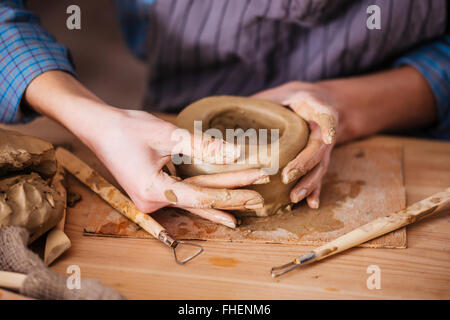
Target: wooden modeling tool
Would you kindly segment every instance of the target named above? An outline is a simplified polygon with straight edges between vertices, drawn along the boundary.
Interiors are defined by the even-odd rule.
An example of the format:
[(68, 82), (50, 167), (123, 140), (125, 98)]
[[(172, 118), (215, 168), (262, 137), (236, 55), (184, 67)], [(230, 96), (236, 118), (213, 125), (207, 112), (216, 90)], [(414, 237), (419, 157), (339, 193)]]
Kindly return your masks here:
[(26, 274), (4, 271), (0, 271), (0, 287), (1, 287), (18, 291), (21, 287), (27, 276)]
[(437, 193), (406, 208), (384, 217), (376, 219), (354, 230), (307, 253), (300, 256), (291, 262), (281, 266), (274, 267), (270, 270), (273, 278), (284, 274), (302, 265), (318, 261), (330, 256), (361, 244), (365, 242), (405, 226), (413, 223), (438, 212), (450, 206), (450, 187), (442, 192)]
[[(179, 264), (183, 264), (191, 260), (200, 254), (203, 250), (201, 245), (186, 242), (174, 239), (161, 225), (147, 214), (142, 212), (134, 205), (132, 201), (85, 163), (67, 150), (62, 148), (57, 148), (56, 153), (57, 161), (68, 171), (115, 209), (122, 214), (159, 240), (171, 248), (176, 262)], [(187, 245), (197, 247), (200, 249), (192, 255), (184, 259), (180, 260), (177, 256), (176, 249), (181, 245)]]
[(71, 247), (71, 241), (64, 232), (65, 221), (66, 215), (67, 197), (67, 193), (65, 188), (63, 184), (64, 176), (64, 170), (59, 164), (55, 176), (53, 177), (52, 184), (55, 188), (57, 192), (61, 195), (64, 200), (65, 205), (64, 208), (63, 215), (59, 223), (48, 233), (45, 245), (44, 257), (44, 261), (45, 265), (49, 265), (67, 250)]

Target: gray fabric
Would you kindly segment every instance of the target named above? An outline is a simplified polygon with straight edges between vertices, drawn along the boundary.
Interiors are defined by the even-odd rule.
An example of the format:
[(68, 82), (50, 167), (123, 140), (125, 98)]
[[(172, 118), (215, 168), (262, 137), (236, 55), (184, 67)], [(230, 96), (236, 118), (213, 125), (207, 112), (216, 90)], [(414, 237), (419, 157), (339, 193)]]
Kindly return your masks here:
[(46, 268), (38, 268), (28, 274), (20, 291), (21, 294), (38, 299), (57, 300), (120, 300), (125, 298), (120, 293), (103, 285), (100, 281), (88, 279), (86, 280), (81, 280), (81, 289), (68, 289), (66, 283), (67, 278)]
[(38, 255), (37, 255), (27, 248), (29, 235), (27, 230), (21, 227), (10, 226), (0, 228), (0, 270), (28, 274), (20, 290), (21, 294), (38, 299), (63, 300), (92, 300), (96, 299), (101, 300), (116, 300), (125, 298), (119, 292), (105, 286), (96, 280), (81, 280), (81, 289), (68, 289), (66, 283), (67, 277), (54, 272), (46, 267)]
[[(170, 112), (178, 111), (189, 103), (205, 96), (223, 94), (246, 95), (293, 80), (312, 81), (346, 76), (379, 69), (426, 40), (430, 40), (444, 33), (447, 21), (445, 0), (287, 0), (156, 0), (148, 9), (148, 31), (147, 38), (149, 70), (148, 90), (145, 104), (149, 109)], [(367, 7), (374, 4), (381, 8), (381, 30), (367, 30)]]
[(9, 226), (0, 228), (0, 270), (27, 274), (33, 270), (45, 268), (43, 261), (39, 257), (39, 256), (27, 248), (29, 233), (25, 228), (13, 226)]

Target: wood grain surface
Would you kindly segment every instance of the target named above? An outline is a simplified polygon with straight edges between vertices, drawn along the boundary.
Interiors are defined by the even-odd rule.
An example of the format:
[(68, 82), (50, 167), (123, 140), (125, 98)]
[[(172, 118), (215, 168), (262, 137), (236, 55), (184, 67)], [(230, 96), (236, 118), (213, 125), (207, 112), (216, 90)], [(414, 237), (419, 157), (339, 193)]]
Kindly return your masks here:
[[(284, 263), (309, 250), (310, 246), (287, 244), (232, 243), (228, 242), (202, 242), (205, 252), (193, 261), (183, 266), (177, 265), (164, 245), (154, 240), (146, 239), (91, 237), (82, 236), (88, 212), (68, 213), (65, 231), (74, 245), (54, 263), (53, 270), (65, 274), (68, 266), (79, 265), (83, 278), (96, 278), (120, 291), (129, 298), (144, 299), (363, 299), (450, 299), (450, 216), (448, 211), (425, 219), (408, 227), (408, 248), (403, 250), (355, 248), (320, 262), (306, 266), (277, 279), (272, 279), (269, 272), (270, 267)], [(404, 151), (404, 183), (406, 188), (407, 204), (411, 204), (442, 190), (450, 185), (450, 143), (436, 141), (389, 136), (377, 136), (358, 142), (368, 146), (387, 146), (400, 144)], [(43, 118), (26, 125), (8, 127), (16, 130), (41, 137), (54, 143), (72, 147), (72, 151), (84, 160), (90, 158), (90, 151), (64, 129), (47, 119)], [(366, 283), (368, 276), (367, 268), (371, 265), (377, 265), (381, 271), (381, 289), (368, 290)], [(91, 165), (111, 182), (113, 177), (96, 161), (92, 160)]]

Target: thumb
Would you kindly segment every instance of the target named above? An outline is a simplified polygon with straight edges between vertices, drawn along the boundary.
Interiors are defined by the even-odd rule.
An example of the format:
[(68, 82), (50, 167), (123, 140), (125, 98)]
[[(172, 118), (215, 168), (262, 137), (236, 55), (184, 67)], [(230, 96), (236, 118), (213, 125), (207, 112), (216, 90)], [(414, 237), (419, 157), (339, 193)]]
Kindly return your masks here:
[(175, 164), (180, 164), (183, 160), (179, 155), (181, 154), (185, 156), (199, 160), (203, 162), (217, 164), (224, 164), (231, 163), (238, 159), (241, 153), (239, 145), (227, 142), (220, 138), (210, 136), (200, 131), (195, 131), (193, 135), (187, 129), (177, 128), (171, 132), (171, 143), (172, 147), (170, 153)]

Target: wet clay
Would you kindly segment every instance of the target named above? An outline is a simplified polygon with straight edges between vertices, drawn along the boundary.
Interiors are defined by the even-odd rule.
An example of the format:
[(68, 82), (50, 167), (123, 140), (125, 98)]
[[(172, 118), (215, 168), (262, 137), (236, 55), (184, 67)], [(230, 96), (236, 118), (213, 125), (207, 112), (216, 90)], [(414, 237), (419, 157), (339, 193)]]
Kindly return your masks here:
[(4, 175), (7, 173), (23, 171), (31, 171), (39, 173), (44, 178), (52, 177), (56, 171), (56, 167), (55, 152), (52, 144), (39, 138), (23, 135), (17, 132), (8, 130), (0, 129), (0, 176)]
[(30, 243), (36, 239), (58, 223), (62, 216), (65, 205), (65, 200), (48, 181), (56, 174), (56, 167), (55, 151), (52, 144), (39, 138), (24, 135), (14, 131), (0, 129), (0, 227), (12, 225), (25, 227), (30, 233)]
[[(202, 130), (205, 131), (212, 128), (219, 129), (225, 139), (226, 135), (226, 129), (241, 129), (245, 131), (249, 129), (255, 129), (258, 134), (259, 129), (279, 129), (279, 145), (278, 154), (271, 155), (271, 145), (272, 141), (268, 139), (267, 157), (261, 157), (257, 154), (252, 154), (252, 150), (249, 146), (249, 139), (245, 139), (245, 163), (238, 163), (223, 165), (199, 164), (195, 163), (189, 164), (182, 164), (177, 167), (177, 172), (184, 178), (204, 174), (220, 173), (253, 168), (271, 168), (271, 159), (278, 158), (279, 171), (270, 176), (270, 183), (245, 187), (260, 193), (264, 199), (264, 207), (260, 209), (240, 211), (235, 213), (242, 216), (259, 216), (263, 217), (290, 211), (290, 204), (289, 193), (296, 181), (284, 185), (281, 180), (281, 169), (305, 147), (309, 134), (309, 130), (305, 121), (292, 111), (278, 104), (258, 99), (228, 96), (218, 96), (202, 99), (186, 107), (179, 115), (176, 120), (176, 125), (194, 133), (194, 120), (202, 121)], [(257, 162), (249, 163), (248, 159), (257, 159)], [(271, 134), (269, 130), (267, 135), (270, 139)]]
[(53, 227), (58, 223), (62, 216), (65, 204), (64, 200), (60, 194), (46, 183), (38, 174), (34, 172), (26, 175), (20, 175), (0, 180), (0, 227), (7, 226), (18, 226), (25, 227), (31, 234), (30, 243)]
[(177, 203), (178, 200), (174, 192), (172, 191), (174, 190), (169, 189), (164, 192), (165, 197), (169, 202), (173, 203)]

